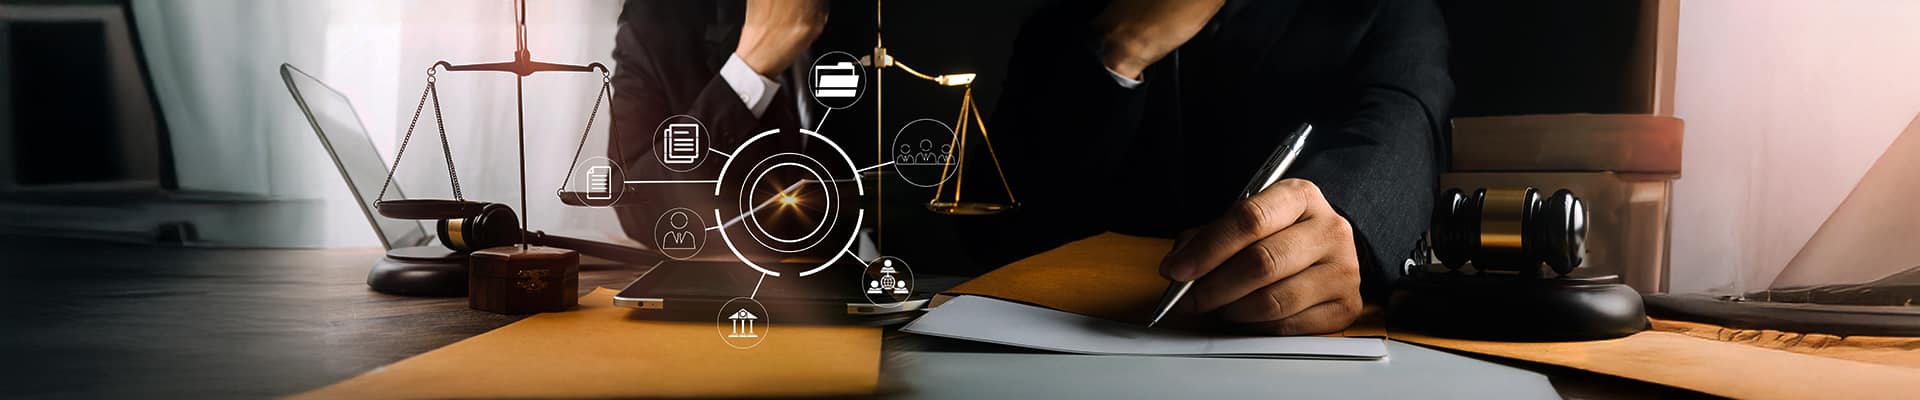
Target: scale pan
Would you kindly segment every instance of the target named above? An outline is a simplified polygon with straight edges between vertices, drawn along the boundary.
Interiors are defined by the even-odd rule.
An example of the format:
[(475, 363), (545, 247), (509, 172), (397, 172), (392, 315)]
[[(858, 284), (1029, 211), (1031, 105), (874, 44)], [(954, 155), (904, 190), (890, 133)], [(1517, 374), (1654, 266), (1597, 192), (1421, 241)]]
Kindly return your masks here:
[(440, 199), (405, 199), (403, 200), (385, 200), (377, 202), (375, 206), (380, 215), (390, 218), (408, 220), (434, 220), (464, 218), (478, 215), (487, 203), (473, 201)]
[(974, 202), (947, 202), (937, 201), (927, 203), (927, 208), (936, 213), (951, 215), (993, 215), (1012, 210), (1018, 208), (1018, 204), (1009, 204)]

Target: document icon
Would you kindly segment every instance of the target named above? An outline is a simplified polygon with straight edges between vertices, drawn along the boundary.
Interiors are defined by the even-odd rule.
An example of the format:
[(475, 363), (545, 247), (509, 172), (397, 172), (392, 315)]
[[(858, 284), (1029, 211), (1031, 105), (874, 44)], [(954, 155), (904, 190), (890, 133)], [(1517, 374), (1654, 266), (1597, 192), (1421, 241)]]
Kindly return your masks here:
[(699, 159), (701, 150), (699, 144), (700, 128), (698, 124), (684, 123), (669, 124), (662, 136), (665, 150), (664, 163), (669, 164), (693, 164)]
[(613, 198), (613, 192), (611, 189), (611, 166), (594, 166), (589, 168), (588, 173), (588, 191), (587, 198), (590, 200), (609, 200)]
[(856, 97), (860, 82), (860, 77), (852, 62), (841, 62), (831, 65), (813, 65), (813, 78), (815, 89), (815, 96), (823, 98), (847, 98)]

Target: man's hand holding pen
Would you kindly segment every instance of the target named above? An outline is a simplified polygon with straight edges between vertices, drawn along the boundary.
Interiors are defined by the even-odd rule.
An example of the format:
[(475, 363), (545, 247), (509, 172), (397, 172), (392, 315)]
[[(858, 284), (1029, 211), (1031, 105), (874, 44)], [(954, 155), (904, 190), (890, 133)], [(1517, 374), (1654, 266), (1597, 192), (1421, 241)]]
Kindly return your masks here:
[(1207, 314), (1259, 333), (1279, 335), (1319, 334), (1341, 330), (1353, 322), (1362, 308), (1359, 265), (1353, 230), (1346, 219), (1334, 211), (1316, 185), (1304, 179), (1286, 179), (1251, 197), (1239, 201), (1225, 215), (1208, 224), (1182, 233), (1161, 265), (1161, 275), (1176, 282), (1194, 281), (1194, 285), (1174, 308), (1174, 312), (1188, 315)]

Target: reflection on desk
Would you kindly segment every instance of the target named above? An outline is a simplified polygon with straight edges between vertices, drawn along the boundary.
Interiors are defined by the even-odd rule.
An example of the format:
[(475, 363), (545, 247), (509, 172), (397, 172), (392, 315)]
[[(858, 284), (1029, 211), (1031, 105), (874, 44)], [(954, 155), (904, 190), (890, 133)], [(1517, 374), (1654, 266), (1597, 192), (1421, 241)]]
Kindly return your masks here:
[[(367, 268), (384, 253), (378, 249), (314, 250), (255, 250), (168, 248), (0, 236), (0, 302), (8, 334), (0, 335), (1, 375), (0, 398), (47, 396), (90, 398), (266, 398), (311, 390), (524, 318), (470, 310), (466, 298), (416, 298), (385, 295), (368, 290), (364, 282)], [(639, 270), (584, 267), (580, 277), (582, 293), (598, 286), (620, 287), (639, 275)]]

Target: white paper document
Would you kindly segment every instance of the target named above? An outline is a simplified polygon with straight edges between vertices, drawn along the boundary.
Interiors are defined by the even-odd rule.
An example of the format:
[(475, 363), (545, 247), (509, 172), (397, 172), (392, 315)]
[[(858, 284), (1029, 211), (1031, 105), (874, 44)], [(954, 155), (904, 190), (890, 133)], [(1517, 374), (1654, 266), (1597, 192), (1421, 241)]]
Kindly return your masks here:
[(959, 295), (900, 329), (910, 333), (992, 343), (1044, 350), (1086, 354), (1266, 358), (1306, 358), (1372, 360), (1387, 357), (1386, 347), (1381, 338), (1317, 337), (1267, 337), (1211, 335), (1165, 329), (1150, 329), (1143, 326), (1101, 319), (991, 298)]

